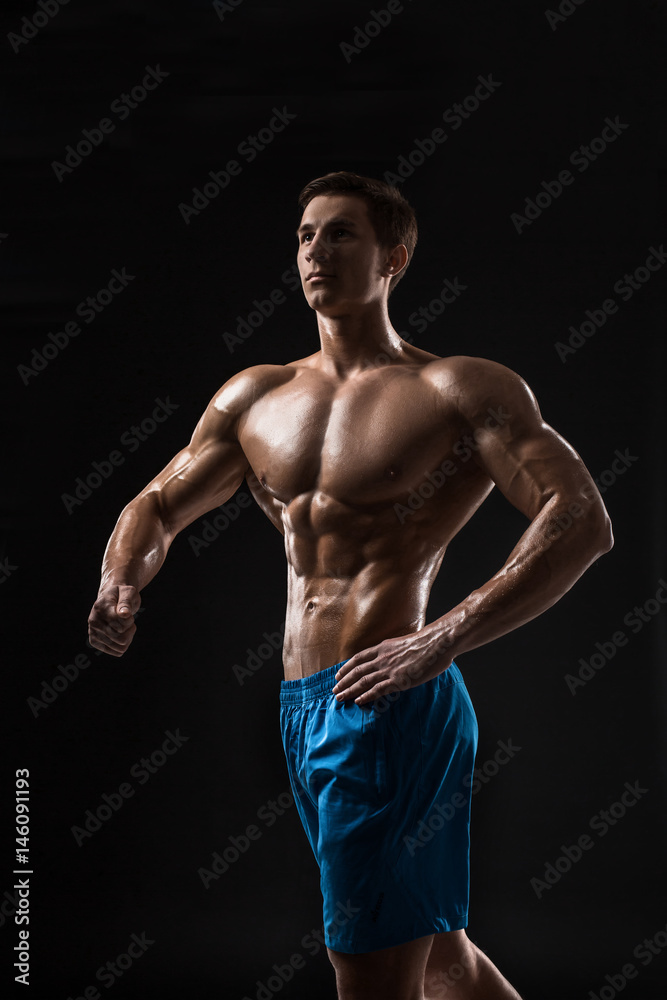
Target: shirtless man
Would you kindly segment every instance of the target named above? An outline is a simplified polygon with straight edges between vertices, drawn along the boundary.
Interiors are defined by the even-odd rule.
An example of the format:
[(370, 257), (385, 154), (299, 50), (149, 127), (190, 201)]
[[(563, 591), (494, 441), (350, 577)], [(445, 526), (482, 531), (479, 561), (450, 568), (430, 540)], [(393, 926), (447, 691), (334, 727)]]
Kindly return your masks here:
[[(468, 356), (440, 358), (402, 340), (389, 322), (387, 298), (409, 263), (418, 236), (412, 210), (395, 188), (340, 171), (309, 183), (301, 194), (302, 219), (298, 231), (298, 264), (306, 300), (317, 315), (321, 350), (285, 365), (258, 365), (236, 374), (216, 393), (193, 432), (192, 440), (122, 512), (105, 551), (99, 595), (88, 618), (91, 645), (113, 656), (123, 656), (134, 636), (141, 592), (162, 566), (172, 540), (192, 521), (231, 498), (246, 477), (257, 501), (285, 538), (289, 585), (280, 709), (283, 740), (296, 804), (321, 870), (326, 941), (341, 1000), (505, 1000), (519, 995), (467, 935), (470, 782), (477, 737), (474, 712), (454, 658), (526, 623), (553, 605), (613, 542), (608, 516), (594, 482), (576, 452), (542, 419), (533, 394), (519, 376), (497, 363)], [(530, 522), (496, 574), (436, 620), (425, 623), (428, 596), (448, 545), (495, 486)], [(444, 820), (428, 843), (418, 842), (417, 831), (433, 812)]]

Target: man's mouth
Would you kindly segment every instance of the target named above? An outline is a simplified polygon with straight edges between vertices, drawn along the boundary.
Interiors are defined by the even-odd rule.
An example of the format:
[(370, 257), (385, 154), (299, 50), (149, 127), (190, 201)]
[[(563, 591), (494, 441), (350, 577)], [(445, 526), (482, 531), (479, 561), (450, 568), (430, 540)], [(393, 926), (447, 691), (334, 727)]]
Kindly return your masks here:
[(306, 280), (309, 282), (317, 283), (323, 280), (332, 278), (335, 276), (327, 273), (314, 272), (309, 274)]

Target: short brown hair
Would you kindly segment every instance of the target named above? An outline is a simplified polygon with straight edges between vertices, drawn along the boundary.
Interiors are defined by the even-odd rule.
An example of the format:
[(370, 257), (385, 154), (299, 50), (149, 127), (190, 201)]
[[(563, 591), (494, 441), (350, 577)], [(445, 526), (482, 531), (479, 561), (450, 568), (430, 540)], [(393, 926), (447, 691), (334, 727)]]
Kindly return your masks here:
[(347, 193), (359, 196), (366, 202), (370, 221), (374, 228), (379, 245), (391, 249), (400, 244), (405, 245), (408, 253), (407, 263), (400, 273), (392, 278), (389, 285), (389, 294), (407, 270), (417, 242), (417, 225), (414, 210), (397, 188), (383, 181), (359, 175), (349, 171), (338, 171), (329, 173), (311, 181), (300, 192), (298, 203), (303, 210), (317, 196)]

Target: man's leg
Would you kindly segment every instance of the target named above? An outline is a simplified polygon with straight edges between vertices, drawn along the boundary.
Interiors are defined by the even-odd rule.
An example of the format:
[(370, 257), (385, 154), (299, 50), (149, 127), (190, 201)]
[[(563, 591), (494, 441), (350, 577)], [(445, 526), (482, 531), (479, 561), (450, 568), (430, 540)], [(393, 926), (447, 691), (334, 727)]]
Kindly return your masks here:
[(429, 935), (397, 946), (361, 954), (348, 954), (328, 949), (329, 958), (335, 970), (339, 1000), (424, 1000), (424, 977), (433, 935)]
[(430, 955), (427, 962), (424, 979), (424, 1000), (521, 1000), (519, 995), (483, 952), (470, 941), (464, 930), (434, 934)]

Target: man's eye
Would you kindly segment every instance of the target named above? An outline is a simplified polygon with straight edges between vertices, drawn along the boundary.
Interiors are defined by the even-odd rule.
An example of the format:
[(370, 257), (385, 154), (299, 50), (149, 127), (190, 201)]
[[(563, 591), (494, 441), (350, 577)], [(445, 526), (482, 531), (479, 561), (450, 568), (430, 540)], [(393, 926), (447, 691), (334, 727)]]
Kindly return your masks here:
[[(333, 238), (338, 238), (342, 235), (343, 236), (350, 234), (348, 230), (343, 228), (341, 228), (331, 232), (333, 233)], [(312, 238), (314, 234), (312, 233), (304, 233), (301, 238), (301, 243), (308, 243)]]

